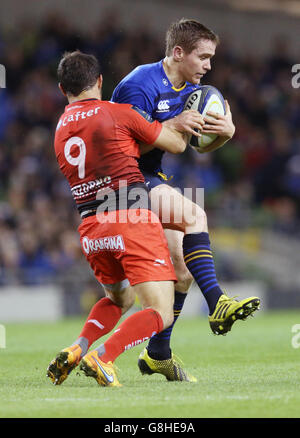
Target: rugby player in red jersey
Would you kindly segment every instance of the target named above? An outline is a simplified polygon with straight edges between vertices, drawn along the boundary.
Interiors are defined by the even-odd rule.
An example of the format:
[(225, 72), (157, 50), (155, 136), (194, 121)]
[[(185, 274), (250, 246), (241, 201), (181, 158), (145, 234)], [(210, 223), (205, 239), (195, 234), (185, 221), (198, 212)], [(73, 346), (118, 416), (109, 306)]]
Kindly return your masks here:
[[(140, 153), (138, 141), (174, 153), (183, 152), (186, 146), (186, 136), (153, 120), (145, 113), (129, 104), (117, 104), (101, 100), (102, 78), (97, 58), (77, 51), (63, 55), (58, 67), (59, 87), (69, 102), (57, 125), (55, 137), (55, 152), (60, 169), (68, 181), (82, 221), (78, 229), (83, 252), (96, 277), (104, 287), (106, 295), (94, 305), (78, 337), (72, 345), (59, 352), (49, 365), (47, 374), (54, 384), (61, 384), (78, 364), (87, 376), (93, 376), (101, 386), (120, 386), (113, 365), (116, 358), (127, 349), (139, 344), (172, 324), (173, 318), (174, 284), (176, 277), (161, 223), (150, 209), (148, 191), (137, 163)], [(118, 328), (100, 347), (88, 352), (93, 342), (111, 331), (134, 302), (137, 294), (143, 309), (126, 318)], [(200, 128), (201, 116), (195, 112), (194, 128)]]

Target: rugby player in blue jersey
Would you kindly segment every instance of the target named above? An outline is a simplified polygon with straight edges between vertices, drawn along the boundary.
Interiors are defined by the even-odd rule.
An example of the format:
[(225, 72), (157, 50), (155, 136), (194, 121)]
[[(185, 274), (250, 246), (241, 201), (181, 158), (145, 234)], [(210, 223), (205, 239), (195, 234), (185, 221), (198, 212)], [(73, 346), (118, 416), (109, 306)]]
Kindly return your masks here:
[[(163, 224), (178, 280), (176, 284), (173, 325), (150, 339), (148, 346), (140, 355), (138, 365), (143, 374), (161, 373), (169, 380), (196, 381), (195, 377), (185, 371), (172, 353), (170, 346), (171, 332), (183, 306), (188, 291), (194, 278), (209, 306), (209, 323), (214, 334), (226, 334), (237, 319), (245, 319), (259, 307), (260, 300), (255, 296), (239, 301), (228, 297), (221, 289), (217, 280), (208, 231), (206, 214), (200, 206), (193, 203), (168, 184), (168, 179), (163, 170), (162, 160), (164, 151), (149, 148), (138, 162), (150, 190), (151, 205)], [(215, 54), (219, 39), (217, 35), (197, 21), (182, 19), (171, 25), (166, 34), (166, 57), (158, 62), (139, 66), (126, 76), (115, 89), (111, 100), (120, 103), (131, 103), (146, 112), (153, 118), (178, 131), (185, 131), (198, 136), (202, 133), (217, 133), (218, 137), (205, 151), (212, 151), (224, 145), (234, 134), (235, 130), (229, 105), (226, 100), (226, 116), (210, 113), (202, 120), (202, 124), (195, 120), (195, 111), (184, 111), (184, 105), (189, 94), (200, 86), (201, 79), (211, 68), (211, 59)], [(181, 224), (177, 221), (179, 208), (183, 212), (183, 202), (184, 208)]]

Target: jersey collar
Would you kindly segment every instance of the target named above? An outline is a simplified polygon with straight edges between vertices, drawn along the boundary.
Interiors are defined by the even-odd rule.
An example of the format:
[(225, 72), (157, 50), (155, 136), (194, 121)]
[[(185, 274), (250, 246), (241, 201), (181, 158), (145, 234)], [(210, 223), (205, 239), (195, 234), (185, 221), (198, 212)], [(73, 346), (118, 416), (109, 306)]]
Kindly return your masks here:
[(76, 101), (73, 102), (69, 104), (65, 107), (65, 110), (72, 108), (74, 106), (81, 105), (79, 104), (84, 104), (86, 102), (92, 101), (96, 101), (100, 99), (94, 98), (86, 98), (88, 99), (83, 99)]
[(173, 90), (177, 92), (179, 92), (183, 90), (187, 85), (187, 82), (185, 82), (183, 86), (179, 88), (175, 88), (172, 84), (167, 76), (163, 66), (163, 58), (161, 61), (161, 67), (162, 73), (164, 77), (168, 82), (168, 83), (172, 89)]

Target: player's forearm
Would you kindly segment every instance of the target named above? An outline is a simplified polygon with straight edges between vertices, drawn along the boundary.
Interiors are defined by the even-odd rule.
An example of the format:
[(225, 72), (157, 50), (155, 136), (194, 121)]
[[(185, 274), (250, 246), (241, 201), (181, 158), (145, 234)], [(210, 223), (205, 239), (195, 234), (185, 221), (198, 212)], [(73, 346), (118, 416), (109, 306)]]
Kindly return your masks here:
[(188, 142), (188, 134), (184, 132), (180, 132), (176, 130), (170, 128), (168, 133), (170, 141), (168, 149), (165, 149), (168, 151), (175, 154), (183, 153), (185, 150), (187, 146)]
[(162, 122), (162, 125), (168, 128), (176, 130), (175, 129), (178, 127), (176, 121), (176, 117), (169, 119)]
[(186, 149), (187, 143), (187, 134), (179, 132), (173, 129), (171, 129), (163, 125), (162, 131), (154, 144), (154, 146), (165, 151), (170, 152), (176, 154), (182, 153)]

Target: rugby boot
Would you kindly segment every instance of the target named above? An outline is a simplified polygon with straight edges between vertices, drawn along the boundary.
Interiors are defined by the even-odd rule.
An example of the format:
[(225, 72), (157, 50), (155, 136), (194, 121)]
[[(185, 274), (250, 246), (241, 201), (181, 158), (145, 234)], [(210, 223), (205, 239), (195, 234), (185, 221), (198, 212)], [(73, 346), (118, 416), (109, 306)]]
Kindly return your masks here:
[(110, 361), (107, 363), (101, 361), (96, 350), (93, 350), (85, 355), (82, 360), (80, 364), (80, 369), (84, 372), (87, 377), (92, 377), (96, 379), (97, 383), (101, 386), (118, 387), (122, 386), (119, 382), (117, 376), (115, 368), (112, 362)]
[(47, 375), (52, 381), (54, 385), (60, 385), (68, 376), (73, 369), (79, 364), (81, 357), (82, 350), (80, 346), (76, 344), (70, 347), (66, 348), (57, 354), (56, 358), (51, 361), (48, 367), (47, 371)]
[(173, 353), (170, 359), (162, 360), (155, 360), (150, 357), (146, 348), (145, 347), (139, 356), (138, 362), (138, 366), (142, 374), (146, 374), (150, 375), (156, 373), (161, 374), (165, 376), (168, 381), (173, 381), (197, 382), (197, 379), (185, 370), (184, 370), (179, 361)]
[(258, 297), (251, 297), (238, 301), (233, 298), (230, 298), (224, 294), (220, 296), (213, 314), (208, 317), (210, 326), (213, 333), (217, 335), (224, 335), (231, 330), (231, 328), (235, 321), (240, 320), (246, 320), (248, 316), (252, 316), (253, 312), (259, 310), (260, 300)]

